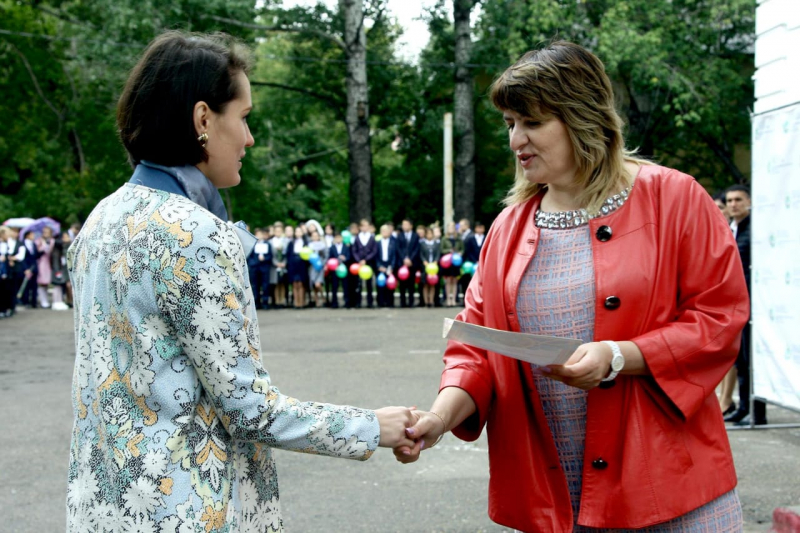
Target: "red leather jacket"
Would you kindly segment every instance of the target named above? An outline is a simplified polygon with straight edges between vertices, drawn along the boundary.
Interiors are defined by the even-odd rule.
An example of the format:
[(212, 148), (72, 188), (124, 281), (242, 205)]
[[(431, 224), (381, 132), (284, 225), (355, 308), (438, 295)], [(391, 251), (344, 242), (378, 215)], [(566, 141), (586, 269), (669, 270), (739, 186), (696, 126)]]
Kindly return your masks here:
[[(578, 524), (599, 528), (638, 528), (670, 520), (715, 499), (736, 487), (736, 477), (728, 440), (714, 390), (736, 358), (742, 329), (749, 315), (749, 302), (738, 250), (728, 225), (705, 190), (690, 176), (654, 164), (641, 167), (627, 203), (612, 214), (590, 221), (596, 289), (595, 340), (632, 340), (641, 349), (652, 376), (618, 376), (613, 387), (589, 391), (581, 505)], [(490, 463), (489, 516), (495, 522), (527, 532), (571, 532), (573, 519), (567, 485), (528, 364), (452, 341), (445, 352), (441, 388), (453, 386), (466, 390), (477, 404), (477, 413), (452, 431), (462, 440), (475, 440), (487, 425)], [(537, 247), (539, 232), (533, 221), (541, 196), (505, 209), (493, 224), (483, 247), (479, 267), (467, 291), (465, 308), (456, 319), (503, 330), (520, 331), (515, 305), (520, 281)]]

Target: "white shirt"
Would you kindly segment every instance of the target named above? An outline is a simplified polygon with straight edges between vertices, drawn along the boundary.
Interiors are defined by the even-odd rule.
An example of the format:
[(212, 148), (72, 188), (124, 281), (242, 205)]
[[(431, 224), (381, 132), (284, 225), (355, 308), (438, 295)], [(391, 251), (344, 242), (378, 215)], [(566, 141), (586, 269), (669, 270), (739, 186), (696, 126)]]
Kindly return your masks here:
[(481, 246), (482, 247), (485, 235), (476, 233), (475, 235), (475, 239), (480, 249)]
[(343, 243), (336, 243), (335, 246), (336, 246), (336, 250), (337, 256), (341, 256), (342, 254), (343, 247)]
[(362, 245), (362, 246), (366, 246), (368, 243), (371, 236), (371, 234), (369, 233), (364, 232), (360, 232), (358, 236), (359, 240)]
[(388, 262), (389, 260), (389, 243), (390, 245), (389, 239), (391, 238), (382, 238), (380, 242), (381, 242), (382, 255), (381, 255), (383, 263), (384, 262)]
[[(25, 259), (26, 250), (25, 246), (20, 246), (17, 252), (13, 257), (14, 261), (20, 262)], [(8, 239), (7, 252), (8, 253), (12, 252), (16, 245), (17, 241), (14, 239)]]
[(293, 247), (293, 251), (295, 254), (299, 254), (302, 249), (305, 245), (303, 240), (302, 238), (298, 238), (294, 240)]
[(730, 226), (731, 229), (733, 233), (734, 239), (737, 237), (738, 229), (738, 224), (736, 220), (735, 219), (731, 221)]
[(406, 242), (409, 244), (412, 236), (412, 232), (405, 232), (404, 234)]
[(269, 251), (269, 247), (266, 241), (258, 241), (254, 247), (254, 252), (258, 255), (264, 255), (268, 253)]
[(329, 248), (333, 245), (334, 241), (334, 236), (332, 235), (325, 235), (324, 237), (327, 247)]

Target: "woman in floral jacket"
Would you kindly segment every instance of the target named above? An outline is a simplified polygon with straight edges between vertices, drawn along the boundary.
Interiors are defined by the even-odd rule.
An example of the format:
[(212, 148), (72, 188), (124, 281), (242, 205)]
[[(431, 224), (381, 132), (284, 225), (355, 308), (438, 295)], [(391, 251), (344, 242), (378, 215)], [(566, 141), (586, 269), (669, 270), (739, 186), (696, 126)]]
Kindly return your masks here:
[(75, 421), (71, 448), (67, 510), (69, 531), (140, 531), (269, 532), (282, 530), (278, 501), (278, 486), (271, 448), (364, 460), (379, 446), (410, 444), (403, 430), (412, 422), (409, 409), (397, 407), (374, 410), (298, 401), (273, 388), (260, 356), (259, 328), (246, 268), (243, 234), (229, 222), (217, 188), (236, 186), (246, 147), (254, 145), (245, 117), (252, 106), (247, 76), (248, 62), (242, 48), (219, 37), (189, 36), (170, 31), (156, 39), (133, 70), (120, 100), (117, 118), (121, 136), (135, 170), (131, 181), (97, 205), (69, 252), (76, 311), (76, 362), (73, 387)]

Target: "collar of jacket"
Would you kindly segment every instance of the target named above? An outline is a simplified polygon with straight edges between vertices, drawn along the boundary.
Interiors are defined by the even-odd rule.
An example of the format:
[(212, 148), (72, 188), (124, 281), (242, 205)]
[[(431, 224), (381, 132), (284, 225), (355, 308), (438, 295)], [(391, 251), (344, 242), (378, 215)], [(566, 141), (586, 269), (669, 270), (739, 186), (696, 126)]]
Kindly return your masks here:
[(229, 222), (226, 208), (219, 192), (211, 182), (197, 167), (190, 165), (175, 167), (162, 166), (148, 161), (142, 161), (135, 168), (134, 172), (129, 182), (133, 184), (140, 185), (185, 197), (200, 206), (206, 209), (219, 218), (232, 226), (242, 244), (245, 256), (250, 255), (256, 243), (256, 238), (246, 229), (246, 225), (241, 221), (235, 223)]

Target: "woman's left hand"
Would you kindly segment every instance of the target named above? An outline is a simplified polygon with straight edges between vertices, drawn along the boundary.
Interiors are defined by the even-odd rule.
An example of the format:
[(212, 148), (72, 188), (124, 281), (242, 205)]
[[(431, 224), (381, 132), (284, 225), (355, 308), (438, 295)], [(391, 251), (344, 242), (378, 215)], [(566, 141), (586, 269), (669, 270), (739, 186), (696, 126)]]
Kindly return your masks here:
[(585, 390), (589, 390), (595, 387), (610, 374), (610, 365), (613, 354), (610, 347), (604, 343), (593, 342), (579, 346), (564, 365), (553, 365), (537, 368), (536, 372), (546, 377), (560, 381), (570, 386)]

